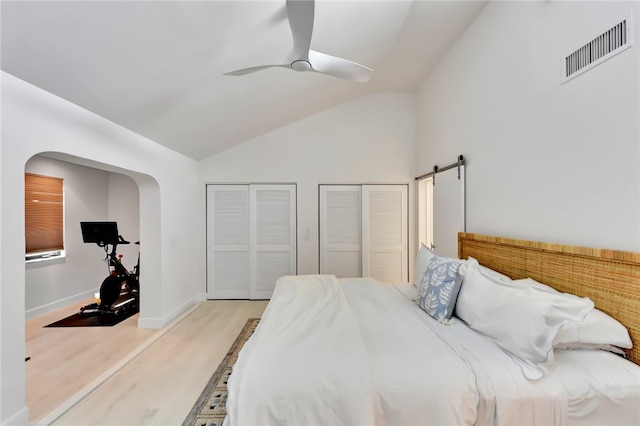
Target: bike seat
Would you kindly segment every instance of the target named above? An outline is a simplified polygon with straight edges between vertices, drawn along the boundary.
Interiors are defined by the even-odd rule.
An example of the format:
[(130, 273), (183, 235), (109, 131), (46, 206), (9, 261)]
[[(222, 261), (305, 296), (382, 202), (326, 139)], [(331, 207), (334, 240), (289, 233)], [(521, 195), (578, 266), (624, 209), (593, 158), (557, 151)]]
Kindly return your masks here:
[(124, 238), (120, 235), (118, 235), (118, 244), (130, 244), (130, 242), (123, 239)]

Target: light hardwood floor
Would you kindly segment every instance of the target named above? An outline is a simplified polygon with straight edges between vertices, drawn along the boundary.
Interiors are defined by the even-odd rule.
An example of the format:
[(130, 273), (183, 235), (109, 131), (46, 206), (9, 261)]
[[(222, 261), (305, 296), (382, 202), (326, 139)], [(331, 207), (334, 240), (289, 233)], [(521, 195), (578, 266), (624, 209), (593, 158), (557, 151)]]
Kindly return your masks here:
[(47, 324), (75, 312), (79, 306), (74, 306), (27, 321), (27, 355), (32, 358), (26, 363), (27, 379), (27, 404), (29, 408), (31, 424), (42, 425), (46, 424), (74, 426), (103, 425), (130, 425), (179, 426), (187, 415), (200, 393), (248, 319), (261, 317), (268, 301), (207, 301), (198, 305), (178, 321), (162, 330), (137, 329), (137, 315), (114, 327), (60, 328), (42, 328)]

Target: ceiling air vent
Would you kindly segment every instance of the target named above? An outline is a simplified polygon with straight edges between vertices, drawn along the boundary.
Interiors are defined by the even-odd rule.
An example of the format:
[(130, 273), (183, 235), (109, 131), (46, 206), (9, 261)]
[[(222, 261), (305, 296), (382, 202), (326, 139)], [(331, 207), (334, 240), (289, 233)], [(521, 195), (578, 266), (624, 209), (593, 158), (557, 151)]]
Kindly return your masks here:
[(563, 63), (563, 83), (579, 75), (632, 46), (633, 41), (632, 22), (630, 13), (627, 17), (597, 37), (564, 58)]

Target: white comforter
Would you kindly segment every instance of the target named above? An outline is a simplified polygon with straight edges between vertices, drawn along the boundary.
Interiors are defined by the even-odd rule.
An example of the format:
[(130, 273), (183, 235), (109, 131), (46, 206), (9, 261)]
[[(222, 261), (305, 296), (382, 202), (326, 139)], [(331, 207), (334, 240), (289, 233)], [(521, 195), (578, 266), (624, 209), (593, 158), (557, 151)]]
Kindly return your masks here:
[[(297, 425), (458, 424), (474, 424), (476, 415), (477, 395), (474, 376), (443, 342), (433, 335), (430, 339), (423, 336), (429, 331), (419, 322), (407, 320), (407, 309), (398, 303), (389, 303), (389, 292), (373, 282), (356, 280), (340, 283), (334, 276), (283, 277), (279, 280), (271, 300), (255, 333), (242, 350), (228, 384), (227, 413), (231, 425), (263, 425), (282, 424)], [(355, 305), (349, 296), (352, 289), (363, 297)], [(381, 297), (389, 312), (379, 312)]]
[(339, 280), (329, 275), (283, 277), (278, 282), (270, 302), (255, 333), (242, 350), (228, 382), (227, 425), (392, 425), (566, 425), (568, 400), (563, 388), (552, 375), (536, 382), (529, 382), (522, 375), (518, 366), (491, 342), (476, 334), (461, 323), (449, 326), (437, 323), (394, 287), (366, 278)]

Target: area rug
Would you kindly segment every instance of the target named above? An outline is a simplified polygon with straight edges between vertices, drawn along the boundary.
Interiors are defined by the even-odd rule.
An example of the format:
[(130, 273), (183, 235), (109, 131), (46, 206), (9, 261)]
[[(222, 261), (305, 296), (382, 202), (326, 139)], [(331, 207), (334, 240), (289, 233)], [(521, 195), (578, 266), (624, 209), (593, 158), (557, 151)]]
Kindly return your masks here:
[(109, 326), (113, 326), (138, 313), (138, 310), (132, 310), (118, 315), (106, 315), (82, 316), (78, 313), (74, 314), (70, 316), (50, 324), (44, 327), (93, 327), (100, 326), (104, 327)]
[(207, 384), (187, 417), (181, 426), (221, 426), (226, 416), (227, 381), (231, 373), (232, 368), (236, 361), (239, 353), (245, 343), (253, 333), (259, 322), (259, 318), (253, 318), (248, 320), (225, 357), (219, 365)]

